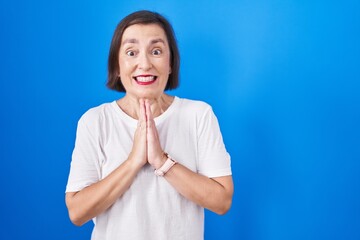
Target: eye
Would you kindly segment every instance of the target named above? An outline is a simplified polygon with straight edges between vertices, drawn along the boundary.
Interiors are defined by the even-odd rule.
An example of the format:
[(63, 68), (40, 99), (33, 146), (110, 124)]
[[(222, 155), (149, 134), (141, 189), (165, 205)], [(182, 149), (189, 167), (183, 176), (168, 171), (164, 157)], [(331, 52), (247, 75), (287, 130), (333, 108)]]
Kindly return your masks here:
[(159, 49), (154, 49), (152, 52), (153, 55), (161, 55), (162, 51)]
[(135, 51), (130, 50), (126, 52), (126, 55), (131, 56), (131, 57), (136, 55)]

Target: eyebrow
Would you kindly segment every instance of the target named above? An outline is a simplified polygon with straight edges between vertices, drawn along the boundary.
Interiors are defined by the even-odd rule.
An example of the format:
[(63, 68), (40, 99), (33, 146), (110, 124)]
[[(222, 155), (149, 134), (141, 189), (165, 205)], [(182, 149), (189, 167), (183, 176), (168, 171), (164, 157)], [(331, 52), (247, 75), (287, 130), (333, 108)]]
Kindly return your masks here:
[(138, 40), (136, 39), (125, 39), (122, 44), (131, 43), (138, 43)]
[(163, 39), (160, 38), (156, 39), (151, 40), (151, 42), (149, 43), (153, 44), (160, 43), (158, 42), (165, 44), (165, 41)]
[[(122, 43), (122, 45), (129, 43), (131, 43), (136, 44), (140, 42), (136, 39), (125, 39)], [(151, 46), (153, 44), (160, 43), (158, 42), (165, 44), (165, 41), (162, 39), (160, 38), (156, 38), (158, 39), (154, 39), (150, 41)]]

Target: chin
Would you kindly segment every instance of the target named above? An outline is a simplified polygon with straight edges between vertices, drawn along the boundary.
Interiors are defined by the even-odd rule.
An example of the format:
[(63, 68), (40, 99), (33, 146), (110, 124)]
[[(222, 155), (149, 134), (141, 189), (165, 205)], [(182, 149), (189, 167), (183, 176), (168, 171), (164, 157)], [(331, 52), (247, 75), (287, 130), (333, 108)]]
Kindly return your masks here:
[(147, 92), (143, 92), (136, 94), (137, 98), (152, 99), (156, 99), (160, 97), (161, 97), (164, 92), (151, 92), (145, 91)]

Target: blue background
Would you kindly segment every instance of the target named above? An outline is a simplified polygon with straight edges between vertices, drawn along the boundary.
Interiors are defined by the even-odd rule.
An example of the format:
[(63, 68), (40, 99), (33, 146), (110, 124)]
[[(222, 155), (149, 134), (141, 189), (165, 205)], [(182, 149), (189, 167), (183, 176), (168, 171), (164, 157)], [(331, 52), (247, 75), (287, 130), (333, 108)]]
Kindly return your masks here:
[(170, 94), (206, 101), (212, 105), (219, 119), (227, 149), (231, 153), (235, 190), (232, 209), (225, 217), (207, 212), (205, 239), (242, 239), (267, 240), (310, 239), (360, 239), (360, 46), (360, 1), (252, 1), (248, 0), (220, 1), (145, 0), (133, 1), (80, 1), (0, 0), (0, 114), (1, 158), (0, 239), (90, 239), (92, 222), (79, 229), (70, 223), (64, 201), (64, 193), (75, 136), (77, 120), (89, 108), (123, 96), (105, 88), (107, 56), (113, 31), (121, 18), (133, 11), (141, 9), (156, 10), (170, 19), (176, 32), (181, 53), (181, 87)]

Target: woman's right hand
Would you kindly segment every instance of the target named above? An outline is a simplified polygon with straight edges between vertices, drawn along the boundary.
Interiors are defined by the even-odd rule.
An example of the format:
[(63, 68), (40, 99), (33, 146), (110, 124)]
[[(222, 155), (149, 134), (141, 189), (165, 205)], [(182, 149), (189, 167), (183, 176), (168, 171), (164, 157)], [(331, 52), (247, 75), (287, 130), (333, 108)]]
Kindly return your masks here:
[(147, 162), (147, 132), (146, 134), (147, 128), (145, 108), (145, 103), (144, 99), (140, 99), (139, 102), (139, 106), (138, 119), (139, 117), (137, 128), (135, 131), (133, 145), (132, 150), (129, 156), (128, 160), (132, 162), (136, 167), (140, 168), (144, 166)]

